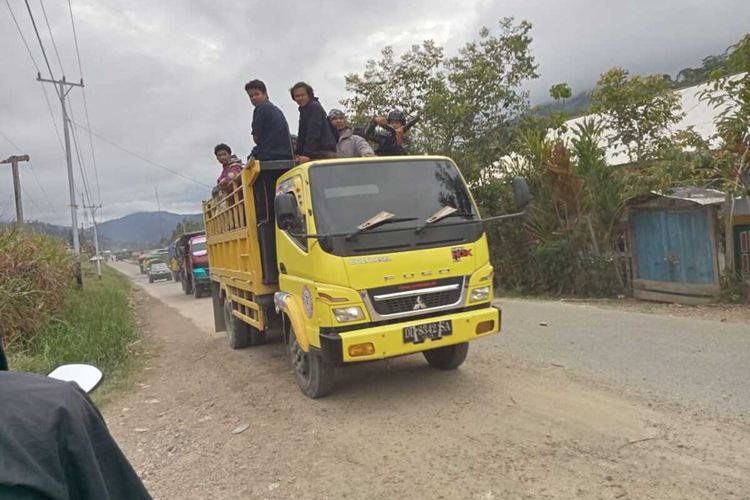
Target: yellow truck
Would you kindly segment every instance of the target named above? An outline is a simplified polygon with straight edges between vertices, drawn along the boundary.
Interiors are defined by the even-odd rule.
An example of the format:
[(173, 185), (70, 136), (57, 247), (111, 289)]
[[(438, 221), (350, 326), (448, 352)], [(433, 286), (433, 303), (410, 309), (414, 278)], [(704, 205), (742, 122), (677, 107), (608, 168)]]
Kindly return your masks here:
[(468, 342), (496, 333), (500, 330), (501, 312), (491, 304), (493, 273), (483, 222), (522, 215), (530, 197), (524, 180), (513, 181), (521, 212), (482, 220), (460, 171), (450, 158), (434, 156), (356, 158), (313, 161), (297, 166), (287, 161), (249, 162), (230, 190), (203, 203), (216, 331), (226, 331), (232, 349), (265, 343), (267, 333), (275, 331), (284, 337), (297, 383), (304, 394), (314, 399), (333, 391), (335, 367), (421, 352), (432, 367), (445, 370), (456, 369), (467, 357)]

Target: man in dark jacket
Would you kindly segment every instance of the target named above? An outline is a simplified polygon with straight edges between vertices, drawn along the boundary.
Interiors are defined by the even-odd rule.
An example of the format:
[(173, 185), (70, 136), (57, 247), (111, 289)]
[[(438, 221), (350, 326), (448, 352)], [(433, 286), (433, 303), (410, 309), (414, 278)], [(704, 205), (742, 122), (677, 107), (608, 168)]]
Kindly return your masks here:
[(327, 114), (315, 96), (311, 86), (303, 82), (298, 82), (289, 90), (293, 99), (298, 105), (300, 113), (297, 144), (295, 151), (297, 163), (302, 163), (316, 159), (336, 158), (337, 136), (327, 118)]
[(245, 89), (254, 108), (252, 124), (252, 136), (256, 145), (251, 152), (251, 156), (259, 160), (289, 160), (293, 158), (292, 146), (289, 139), (290, 135), (288, 124), (281, 110), (269, 101), (269, 97), (264, 82), (256, 79), (245, 84)]

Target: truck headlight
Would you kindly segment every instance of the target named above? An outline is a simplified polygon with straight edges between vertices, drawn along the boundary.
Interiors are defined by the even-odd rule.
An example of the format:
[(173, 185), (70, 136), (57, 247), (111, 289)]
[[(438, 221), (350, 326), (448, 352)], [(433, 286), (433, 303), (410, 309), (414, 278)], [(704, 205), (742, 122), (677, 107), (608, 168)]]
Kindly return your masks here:
[(475, 288), (471, 291), (470, 298), (470, 302), (477, 302), (489, 299), (490, 291), (490, 286), (484, 286), (482, 287)]
[(360, 320), (364, 318), (364, 314), (360, 306), (350, 306), (349, 307), (333, 308), (333, 313), (336, 319), (340, 323), (342, 323)]

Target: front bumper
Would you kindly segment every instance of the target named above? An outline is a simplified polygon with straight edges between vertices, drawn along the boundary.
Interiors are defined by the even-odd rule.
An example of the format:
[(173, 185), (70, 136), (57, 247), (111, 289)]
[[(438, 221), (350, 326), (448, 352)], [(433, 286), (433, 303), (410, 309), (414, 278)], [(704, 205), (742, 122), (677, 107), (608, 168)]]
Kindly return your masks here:
[[(448, 312), (442, 315), (348, 331), (339, 333), (327, 332), (320, 334), (320, 351), (324, 361), (335, 364), (376, 360), (415, 353), (435, 348), (471, 341), (500, 331), (501, 319), (501, 310), (488, 304), (488, 307), (464, 312)], [(433, 322), (451, 319), (453, 328), (452, 334), (437, 340), (426, 339), (423, 343), (405, 343), (403, 339), (403, 328)], [(349, 346), (370, 342), (374, 345), (374, 353), (369, 355), (353, 357), (349, 355)], [(494, 321), (493, 329), (480, 334), (476, 333), (479, 323)]]

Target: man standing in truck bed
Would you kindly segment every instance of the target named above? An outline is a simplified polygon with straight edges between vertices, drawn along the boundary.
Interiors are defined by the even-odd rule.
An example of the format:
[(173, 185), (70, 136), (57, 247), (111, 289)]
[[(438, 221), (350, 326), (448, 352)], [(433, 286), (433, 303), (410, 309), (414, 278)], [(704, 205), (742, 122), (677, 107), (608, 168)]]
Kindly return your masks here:
[(293, 155), (288, 124), (281, 110), (270, 102), (266, 87), (263, 81), (255, 79), (247, 83), (244, 88), (248, 95), (252, 104), (255, 108), (252, 123), (252, 135), (256, 145), (251, 152), (251, 156), (258, 160), (264, 161), (271, 160), (291, 160)]
[(291, 97), (298, 104), (300, 114), (297, 144), (295, 150), (297, 163), (304, 163), (311, 160), (318, 159), (337, 158), (336, 150), (337, 140), (336, 134), (328, 120), (327, 115), (317, 97), (315, 97), (313, 88), (305, 82), (298, 82), (290, 90)]

